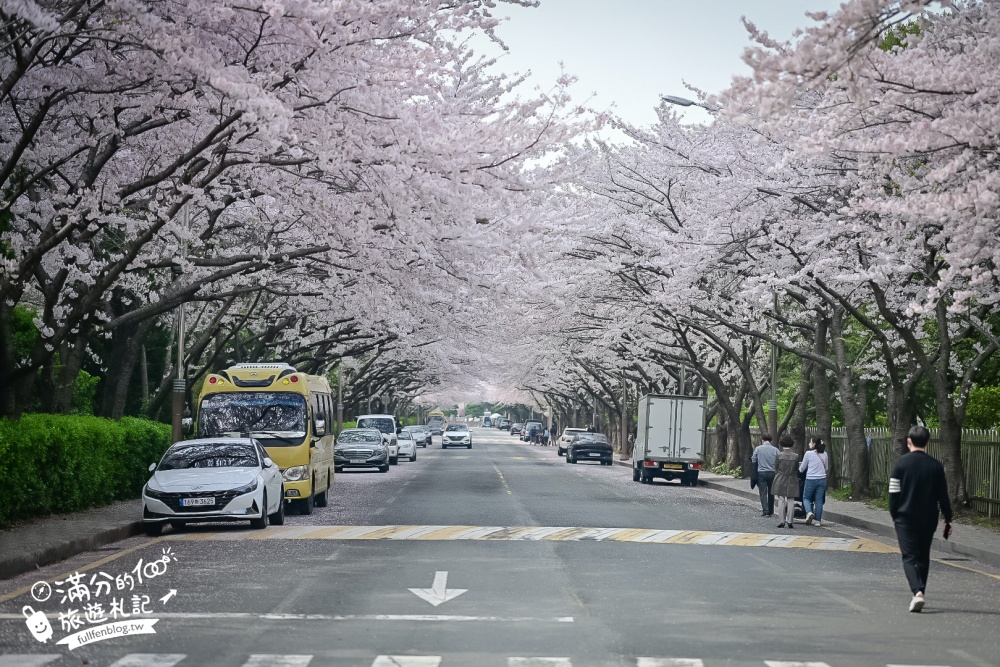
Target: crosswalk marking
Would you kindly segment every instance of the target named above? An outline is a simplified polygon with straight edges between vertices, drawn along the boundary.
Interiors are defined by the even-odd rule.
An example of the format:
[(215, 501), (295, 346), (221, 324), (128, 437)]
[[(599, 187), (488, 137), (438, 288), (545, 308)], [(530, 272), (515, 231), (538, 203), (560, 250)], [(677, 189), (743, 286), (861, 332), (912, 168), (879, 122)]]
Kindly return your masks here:
[(637, 660), (637, 667), (704, 667), (704, 663), (701, 659), (679, 658), (663, 658), (639, 657)]
[(508, 660), (508, 667), (573, 667), (570, 658), (562, 657), (510, 657)]
[(286, 655), (264, 654), (252, 654), (242, 667), (307, 667), (312, 659), (313, 655)]
[(758, 547), (873, 553), (898, 553), (898, 549), (878, 541), (860, 538), (686, 530), (552, 526), (380, 525), (358, 526), (344, 525), (325, 526), (273, 526), (265, 531), (224, 530), (182, 534), (166, 538), (179, 541), (292, 540), (500, 541), (528, 541), (621, 542), (676, 545)]
[(764, 662), (767, 667), (830, 667), (826, 662), (813, 662), (791, 661), (783, 661), (765, 660)]
[(440, 656), (408, 656), (386, 655), (381, 655), (376, 658), (370, 667), (439, 667), (442, 659)]
[(110, 667), (172, 667), (185, 658), (187, 654), (149, 654), (138, 653), (134, 654), (128, 654), (112, 664)]
[(41, 667), (60, 658), (61, 654), (21, 654), (17, 655), (0, 655), (0, 667)]

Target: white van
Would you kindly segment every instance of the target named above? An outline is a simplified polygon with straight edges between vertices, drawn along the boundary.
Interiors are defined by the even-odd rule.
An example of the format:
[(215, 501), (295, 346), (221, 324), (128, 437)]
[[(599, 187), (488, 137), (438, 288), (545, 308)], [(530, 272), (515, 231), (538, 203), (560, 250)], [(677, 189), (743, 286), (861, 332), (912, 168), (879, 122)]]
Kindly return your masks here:
[(383, 439), (389, 448), (389, 464), (394, 465), (398, 463), (398, 449), (397, 436), (398, 426), (394, 416), (387, 414), (368, 414), (357, 417), (356, 428), (366, 428), (379, 430), (382, 434)]

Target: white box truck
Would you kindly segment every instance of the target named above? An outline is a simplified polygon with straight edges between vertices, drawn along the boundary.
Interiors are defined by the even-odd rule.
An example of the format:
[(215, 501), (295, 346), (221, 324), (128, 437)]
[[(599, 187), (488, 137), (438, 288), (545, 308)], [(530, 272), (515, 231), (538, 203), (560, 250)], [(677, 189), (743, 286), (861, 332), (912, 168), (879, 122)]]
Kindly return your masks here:
[(679, 479), (682, 485), (695, 486), (704, 461), (705, 423), (706, 400), (700, 397), (657, 395), (646, 395), (639, 398), (637, 432), (632, 455), (633, 481), (649, 484), (658, 477), (670, 480)]

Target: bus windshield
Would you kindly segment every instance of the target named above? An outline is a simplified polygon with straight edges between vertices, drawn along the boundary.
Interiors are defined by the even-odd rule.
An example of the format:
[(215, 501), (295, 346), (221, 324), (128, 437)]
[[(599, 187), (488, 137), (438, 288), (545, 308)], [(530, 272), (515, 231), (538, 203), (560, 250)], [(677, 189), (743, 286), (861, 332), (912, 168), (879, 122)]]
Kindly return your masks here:
[(199, 418), (199, 436), (212, 437), (227, 434), (251, 433), (256, 437), (268, 440), (267, 446), (299, 445), (306, 434), (307, 409), (305, 397), (299, 394), (286, 392), (236, 392), (211, 394), (203, 398)]

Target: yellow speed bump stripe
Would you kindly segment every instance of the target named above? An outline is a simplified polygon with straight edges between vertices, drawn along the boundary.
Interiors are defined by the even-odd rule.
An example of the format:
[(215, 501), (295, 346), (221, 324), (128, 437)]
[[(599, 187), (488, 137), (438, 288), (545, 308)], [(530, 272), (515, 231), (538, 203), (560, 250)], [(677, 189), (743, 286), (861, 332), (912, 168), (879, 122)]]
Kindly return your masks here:
[(405, 541), (572, 541), (587, 542), (598, 541), (706, 546), (758, 547), (877, 553), (898, 553), (898, 549), (877, 541), (859, 538), (764, 534), (710, 531), (627, 528), (514, 526), (472, 526), (412, 525), (346, 526), (273, 526), (264, 531), (227, 530), (182, 534), (163, 538), (185, 541), (283, 540), (382, 540)]

